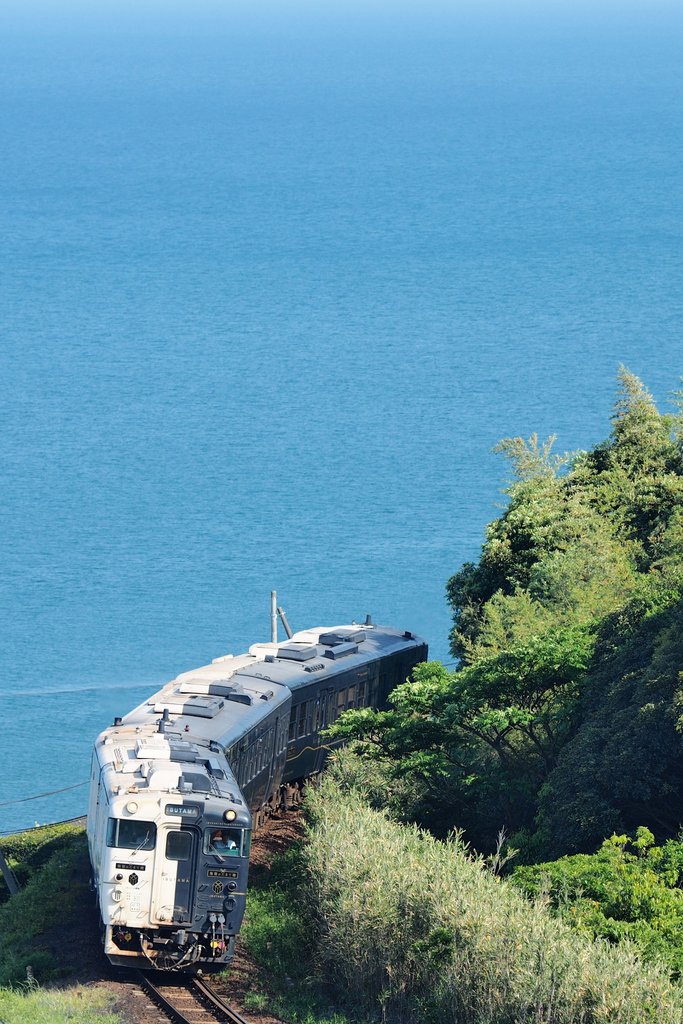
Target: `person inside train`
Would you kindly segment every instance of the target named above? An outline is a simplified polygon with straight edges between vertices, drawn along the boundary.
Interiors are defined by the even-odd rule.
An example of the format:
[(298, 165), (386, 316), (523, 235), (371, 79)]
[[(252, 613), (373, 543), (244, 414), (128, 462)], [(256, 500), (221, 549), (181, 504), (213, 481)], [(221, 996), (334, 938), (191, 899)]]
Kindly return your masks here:
[(226, 830), (218, 829), (212, 833), (210, 841), (210, 852), (222, 854), (226, 853), (233, 855), (237, 855), (239, 851), (238, 843), (235, 840)]

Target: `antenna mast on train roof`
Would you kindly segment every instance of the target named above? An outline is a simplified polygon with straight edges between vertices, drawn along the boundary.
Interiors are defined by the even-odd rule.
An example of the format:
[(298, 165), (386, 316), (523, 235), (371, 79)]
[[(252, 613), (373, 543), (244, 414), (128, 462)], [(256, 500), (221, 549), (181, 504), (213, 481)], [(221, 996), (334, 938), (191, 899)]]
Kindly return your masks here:
[(271, 642), (277, 645), (278, 639), (277, 610), (277, 594), (275, 590), (271, 590)]

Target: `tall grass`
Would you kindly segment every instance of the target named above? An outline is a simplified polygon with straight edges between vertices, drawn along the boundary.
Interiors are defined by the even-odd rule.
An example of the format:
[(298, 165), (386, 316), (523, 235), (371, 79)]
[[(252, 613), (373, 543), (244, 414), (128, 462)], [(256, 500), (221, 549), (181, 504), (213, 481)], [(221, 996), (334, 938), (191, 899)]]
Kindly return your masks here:
[(77, 986), (66, 990), (22, 989), (0, 989), (0, 1020), (5, 1024), (67, 1024), (121, 1024), (121, 1018), (110, 1010), (115, 996), (110, 992), (92, 987)]
[(318, 923), (320, 956), (330, 979), (346, 991), (359, 1013), (376, 1012), (379, 1006), (384, 1021), (399, 1022), (420, 1018), (444, 1024), (669, 1024), (681, 1024), (683, 995), (657, 966), (642, 964), (629, 949), (590, 941), (551, 916), (541, 901), (532, 904), (505, 882), (492, 875), (479, 859), (471, 857), (459, 837), (442, 844), (416, 828), (398, 825), (329, 778), (308, 795), (309, 837), (304, 849), (313, 908)]

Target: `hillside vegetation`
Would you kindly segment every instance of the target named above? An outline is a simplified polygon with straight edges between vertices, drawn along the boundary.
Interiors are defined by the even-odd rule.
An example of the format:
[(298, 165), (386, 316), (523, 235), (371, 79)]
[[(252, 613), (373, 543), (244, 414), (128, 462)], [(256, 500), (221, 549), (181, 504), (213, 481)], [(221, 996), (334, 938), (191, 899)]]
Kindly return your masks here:
[(328, 978), (353, 1012), (390, 1022), (424, 1020), (442, 1024), (526, 1024), (533, 1021), (549, 1024), (634, 1024), (680, 1022), (683, 1002), (681, 988), (668, 982), (665, 969), (641, 964), (628, 949), (583, 937), (550, 915), (543, 901), (529, 902), (508, 882), (493, 875), (481, 858), (472, 858), (456, 834), (443, 843), (413, 826), (399, 825), (369, 806), (353, 787), (347, 790), (345, 770), (339, 765), (307, 799), (310, 818), (309, 838), (302, 851), (308, 874), (306, 894), (311, 923), (309, 934), (318, 970)]
[(85, 833), (81, 825), (68, 824), (52, 826), (3, 838), (0, 842), (3, 852), (22, 884), (22, 889), (11, 897), (4, 886), (0, 890), (0, 986), (21, 985), (26, 979), (26, 970), (29, 965), (41, 984), (73, 973), (79, 965), (83, 948), (97, 941), (97, 922), (88, 882), (90, 871)]
[(5, 1024), (77, 1024), (119, 1024), (121, 1018), (113, 1011), (114, 995), (103, 988), (71, 982), (63, 989), (54, 986), (57, 979), (72, 978), (82, 970), (84, 961), (93, 948), (98, 948), (97, 921), (88, 881), (90, 870), (84, 828), (76, 824), (61, 824), (39, 828), (0, 839), (0, 848), (23, 886), (18, 893), (10, 896), (4, 882), (0, 882), (0, 1023)]
[(482, 851), (492, 851), (502, 828), (519, 851), (517, 861), (532, 862), (595, 849), (603, 839), (646, 826), (660, 842), (676, 836), (683, 820), (683, 741), (681, 737), (683, 645), (683, 416), (680, 410), (663, 416), (638, 378), (622, 369), (609, 438), (590, 451), (554, 456), (553, 441), (507, 439), (498, 446), (513, 470), (504, 513), (488, 527), (479, 563), (466, 565), (449, 580), (447, 591), (453, 614), (451, 649), (460, 662), (454, 672), (435, 661), (418, 667), (409, 681), (394, 692), (388, 712), (348, 711), (331, 733), (355, 740), (363, 756), (366, 790), (374, 801), (444, 837), (452, 827), (464, 828), (469, 841)]

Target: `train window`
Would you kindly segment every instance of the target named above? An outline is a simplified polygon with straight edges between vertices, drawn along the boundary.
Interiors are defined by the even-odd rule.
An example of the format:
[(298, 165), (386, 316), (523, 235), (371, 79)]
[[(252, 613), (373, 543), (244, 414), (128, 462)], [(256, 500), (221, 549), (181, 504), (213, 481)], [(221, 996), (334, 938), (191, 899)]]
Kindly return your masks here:
[(346, 689), (342, 689), (338, 691), (337, 698), (337, 716), (343, 711), (345, 706), (346, 700)]
[(300, 738), (305, 733), (307, 704), (305, 702), (298, 706), (297, 734)]
[(241, 852), (243, 832), (240, 828), (220, 828), (206, 829), (204, 833), (203, 850), (204, 854), (223, 856), (240, 856)]
[(275, 731), (273, 727), (271, 727), (264, 736), (263, 741), (262, 768), (269, 767), (272, 759)]
[(355, 703), (356, 687), (351, 685), (348, 689), (347, 709), (351, 709), (355, 707)]
[(192, 847), (192, 834), (188, 832), (176, 831), (170, 831), (167, 836), (165, 855), (168, 860), (177, 861), (185, 861), (191, 859)]
[(296, 734), (296, 722), (293, 712), (289, 722), (289, 728), (288, 735), (289, 741), (295, 740)]
[(365, 707), (365, 682), (358, 683), (358, 692), (357, 707)]
[(107, 846), (111, 848), (126, 849), (135, 851), (150, 850), (154, 849), (156, 838), (156, 825), (150, 821), (130, 819), (120, 819), (110, 818), (108, 822), (107, 835)]

